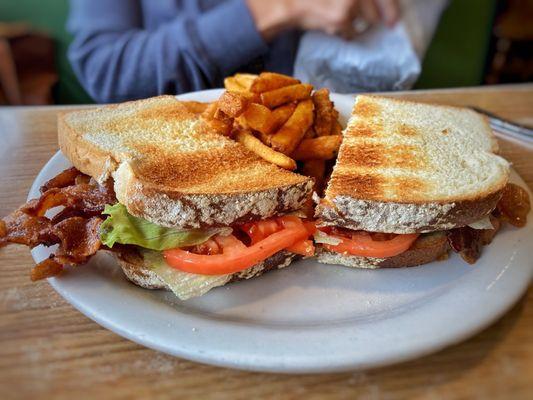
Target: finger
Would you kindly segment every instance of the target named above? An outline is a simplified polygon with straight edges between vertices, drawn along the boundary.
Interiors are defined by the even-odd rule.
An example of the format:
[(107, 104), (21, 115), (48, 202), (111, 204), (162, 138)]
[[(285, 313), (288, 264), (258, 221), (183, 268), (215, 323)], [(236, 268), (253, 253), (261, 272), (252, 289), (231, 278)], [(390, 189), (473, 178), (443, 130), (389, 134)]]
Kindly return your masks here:
[(342, 27), (339, 32), (339, 36), (346, 40), (351, 40), (356, 34), (356, 32), (353, 24), (349, 23)]
[(352, 0), (350, 4), (348, 13), (349, 15), (349, 19), (352, 21), (359, 16), (359, 6), (360, 0)]
[(333, 36), (338, 34), (339, 33), (337, 28), (330, 26), (328, 26), (323, 29), (323, 32), (329, 35), (331, 35)]
[(359, 10), (360, 16), (364, 18), (368, 23), (372, 25), (377, 24), (380, 20), (380, 15), (379, 10), (374, 0), (361, 0), (359, 3)]
[(400, 14), (400, 8), (398, 0), (377, 0), (377, 4), (379, 8), (379, 12), (383, 21), (384, 21), (387, 26), (391, 27), (395, 25), (399, 18)]

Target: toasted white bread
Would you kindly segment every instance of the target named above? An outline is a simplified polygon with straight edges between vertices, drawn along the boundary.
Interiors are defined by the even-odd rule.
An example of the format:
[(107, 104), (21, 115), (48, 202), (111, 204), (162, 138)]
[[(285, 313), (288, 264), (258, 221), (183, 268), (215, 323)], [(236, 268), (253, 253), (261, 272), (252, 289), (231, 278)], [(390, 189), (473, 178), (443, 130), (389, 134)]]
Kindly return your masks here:
[(343, 140), (337, 161), (323, 199), (317, 208), (316, 215), (324, 225), (335, 225), (351, 229), (402, 234), (439, 231), (466, 225), (481, 219), (494, 209), (509, 176), (509, 163), (497, 155), (497, 143), (485, 118), (471, 110), (453, 107), (418, 103), (382, 97), (358, 95)]
[(101, 182), (113, 176), (117, 200), (126, 206), (131, 214), (161, 225), (185, 229), (228, 225), (253, 219), (266, 218), (300, 209), (310, 195), (312, 188), (312, 180), (280, 168), (263, 160), (241, 145), (223, 136), (211, 132), (198, 116), (183, 103), (172, 96), (162, 96), (88, 110), (71, 112), (60, 115), (58, 122), (59, 143), (61, 150), (78, 169)]

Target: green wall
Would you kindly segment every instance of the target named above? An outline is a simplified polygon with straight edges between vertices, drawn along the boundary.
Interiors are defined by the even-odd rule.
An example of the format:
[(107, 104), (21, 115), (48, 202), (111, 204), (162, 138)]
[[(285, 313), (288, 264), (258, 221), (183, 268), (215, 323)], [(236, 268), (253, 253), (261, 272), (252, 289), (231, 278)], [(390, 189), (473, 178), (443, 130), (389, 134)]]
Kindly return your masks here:
[(66, 53), (71, 37), (65, 30), (65, 23), (68, 11), (68, 0), (0, 0), (0, 21), (24, 21), (29, 23), (33, 27), (46, 33), (55, 39), (57, 56), (56, 57), (57, 67), (60, 77), (59, 83), (55, 89), (54, 96), (56, 102), (61, 104), (88, 103), (92, 103), (91, 99), (82, 88), (74, 74), (66, 57)]
[(423, 62), (422, 74), (416, 84), (416, 88), (454, 87), (480, 85), (483, 81), (484, 68), (489, 44), (491, 29), (496, 0), (453, 0), (445, 11)]

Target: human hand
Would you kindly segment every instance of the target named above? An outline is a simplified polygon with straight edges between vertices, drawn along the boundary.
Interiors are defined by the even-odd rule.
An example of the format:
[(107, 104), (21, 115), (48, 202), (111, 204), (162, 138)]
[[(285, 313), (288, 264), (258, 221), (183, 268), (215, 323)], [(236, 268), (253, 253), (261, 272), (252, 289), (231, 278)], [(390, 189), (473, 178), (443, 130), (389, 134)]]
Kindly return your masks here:
[(296, 0), (294, 2), (296, 18), (297, 23), (302, 30), (321, 30), (329, 34), (340, 34), (341, 36), (350, 37), (355, 33), (354, 20), (358, 19), (363, 20), (366, 26), (375, 25), (382, 22), (391, 27), (397, 22), (400, 12), (399, 4), (398, 0), (324, 0), (314, 1)]
[(400, 15), (400, 8), (398, 0), (359, 0), (358, 5), (359, 17), (363, 18), (368, 24), (373, 25), (382, 22), (391, 27), (397, 22)]
[(350, 37), (355, 33), (354, 22), (356, 18), (364, 20), (369, 26), (382, 22), (390, 26), (394, 25), (399, 16), (399, 7), (398, 0), (270, 0), (246, 0), (257, 27), (266, 39), (270, 39), (285, 28), (297, 28), (303, 30), (320, 30), (329, 34), (336, 34), (346, 37)]

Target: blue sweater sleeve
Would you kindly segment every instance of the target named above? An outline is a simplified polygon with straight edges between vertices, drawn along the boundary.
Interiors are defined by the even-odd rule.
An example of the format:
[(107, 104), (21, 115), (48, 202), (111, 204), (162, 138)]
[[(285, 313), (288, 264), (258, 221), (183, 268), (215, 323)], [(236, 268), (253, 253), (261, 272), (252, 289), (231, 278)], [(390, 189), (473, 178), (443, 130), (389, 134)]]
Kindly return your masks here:
[(191, 15), (184, 13), (163, 24), (154, 30), (142, 29), (141, 3), (137, 0), (72, 0), (68, 28), (75, 36), (67, 54), (74, 70), (84, 87), (97, 102), (116, 102), (146, 97), (166, 93), (180, 93), (213, 87), (234, 70), (267, 51), (268, 47), (258, 32), (244, 0), (229, 0), (202, 14)]

